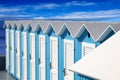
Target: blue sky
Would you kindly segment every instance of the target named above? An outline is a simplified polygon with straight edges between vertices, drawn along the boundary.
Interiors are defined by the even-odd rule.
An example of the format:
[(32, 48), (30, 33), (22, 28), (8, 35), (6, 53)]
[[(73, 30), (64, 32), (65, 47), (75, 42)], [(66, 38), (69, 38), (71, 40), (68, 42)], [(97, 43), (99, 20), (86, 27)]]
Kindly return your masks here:
[(4, 1), (0, 1), (0, 16), (1, 20), (3, 18), (12, 19), (10, 18), (16, 19), (16, 18), (33, 19), (76, 19), (84, 21), (109, 21), (116, 22), (120, 21), (120, 0), (2, 0)]

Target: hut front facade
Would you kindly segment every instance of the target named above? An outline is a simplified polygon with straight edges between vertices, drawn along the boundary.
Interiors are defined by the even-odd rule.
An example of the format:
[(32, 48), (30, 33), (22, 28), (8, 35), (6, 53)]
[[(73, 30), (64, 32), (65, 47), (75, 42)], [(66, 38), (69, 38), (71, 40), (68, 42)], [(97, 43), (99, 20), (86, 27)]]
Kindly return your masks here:
[(72, 21), (64, 21), (44, 20), (25, 20), (9, 21), (10, 20), (6, 21), (5, 20), (4, 27), (6, 31), (6, 71), (17, 79), (20, 80), (93, 80), (95, 79), (86, 76), (80, 75), (69, 70), (69, 68), (79, 60), (81, 59), (91, 51), (102, 43), (110, 37), (120, 30), (119, 24), (117, 23), (88, 22)]

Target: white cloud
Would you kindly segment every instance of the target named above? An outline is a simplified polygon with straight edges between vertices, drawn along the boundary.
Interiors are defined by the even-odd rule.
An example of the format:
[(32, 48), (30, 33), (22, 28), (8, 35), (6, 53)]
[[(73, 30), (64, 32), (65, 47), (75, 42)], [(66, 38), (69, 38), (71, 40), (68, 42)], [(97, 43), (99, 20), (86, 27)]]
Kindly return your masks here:
[[(49, 16), (48, 17), (44, 17), (44, 15), (36, 14), (33, 13), (29, 14), (28, 13), (22, 14), (14, 14), (16, 15), (12, 14), (10, 15), (8, 14), (1, 14), (0, 12), (0, 17), (31, 17), (29, 18), (33, 17), (34, 20), (35, 19), (72, 19), (87, 20), (95, 20), (93, 21), (98, 20), (107, 20), (105, 19), (110, 20), (114, 19), (115, 21), (115, 18), (120, 18), (120, 9), (114, 9), (112, 10), (101, 11), (87, 12), (78, 12), (64, 13), (63, 15), (63, 13), (60, 15), (56, 15), (56, 14), (52, 16), (47, 15)], [(41, 16), (39, 17), (34, 17), (35, 16)]]
[(42, 16), (40, 17), (35, 17), (32, 19), (44, 19), (46, 18)]
[(89, 2), (85, 2), (75, 1), (71, 1), (73, 2), (68, 2), (63, 4), (49, 3), (38, 4), (28, 5), (21, 5), (15, 6), (5, 7), (5, 5), (0, 5), (0, 12), (12, 12), (23, 11), (24, 12), (26, 10), (32, 10), (33, 11), (45, 9), (50, 9), (61, 8), (66, 7), (79, 6), (88, 6), (95, 5), (95, 3)]
[(91, 2), (87, 2), (83, 1), (84, 2), (76, 1), (71, 1), (73, 2), (69, 2), (62, 4), (51, 3), (43, 4), (38, 4), (33, 6), (35, 10), (36, 10), (40, 9), (38, 10), (43, 9), (52, 9), (60, 7), (64, 7), (75, 6), (89, 6), (96, 5), (96, 4)]
[(15, 8), (5, 8), (1, 7), (0, 10), (0, 12), (15, 12), (20, 10), (21, 9)]
[(20, 17), (18, 18), (23, 17), (27, 17), (28, 18), (33, 16), (31, 15), (27, 14), (29, 15), (19, 14), (0, 14), (0, 17)]
[[(0, 6), (0, 17), (33, 17), (35, 19), (49, 19), (47, 18), (51, 19), (49, 18), (58, 19), (75, 19), (88, 20), (95, 19), (93, 20), (100, 19), (110, 19), (119, 17), (120, 19), (120, 9), (107, 10), (103, 11), (94, 11), (88, 12), (86, 11), (82, 12), (84, 11), (80, 12), (82, 11), (74, 12), (70, 12), (69, 10), (69, 13), (63, 12), (59, 15), (55, 14), (58, 12), (54, 12), (56, 13), (52, 16), (49, 15), (49, 11), (48, 13), (44, 11), (45, 14), (44, 15), (43, 12), (41, 12), (37, 13), (36, 11), (44, 9), (53, 9), (57, 8), (55, 9), (59, 8), (70, 7), (74, 6), (73, 8), (75, 8), (75, 6), (86, 6), (96, 5), (96, 3), (86, 2), (73, 1), (71, 2), (70, 2), (62, 4), (49, 3), (45, 4), (28, 5), (17, 6), (5, 7), (1, 5)], [(36, 16), (41, 16), (39, 17), (34, 17)], [(44, 16), (48, 16), (49, 17), (44, 17)], [(28, 9), (28, 13), (27, 11)], [(39, 14), (41, 13), (43, 14)], [(32, 12), (29, 12), (30, 11)], [(51, 13), (52, 15), (52, 12)]]
[(75, 12), (69, 13), (62, 15), (58, 16), (54, 16), (54, 18), (67, 19), (101, 19), (114, 18), (120, 17), (120, 9), (115, 9), (113, 10), (101, 11), (87, 12)]
[(51, 9), (55, 8), (60, 7), (60, 5), (53, 3), (50, 3), (46, 4), (42, 4), (34, 5), (35, 10), (40, 9)]
[(85, 21), (83, 20), (88, 21), (96, 21), (96, 20), (100, 21), (98, 20), (102, 21), (100, 20), (105, 21), (118, 21), (119, 18), (120, 20), (120, 9), (115, 9), (113, 10), (101, 11), (87, 12), (79, 12), (65, 13), (63, 16), (62, 14), (60, 15), (45, 17), (41, 16), (42, 17), (34, 17), (34, 19), (69, 19), (67, 20), (71, 19), (72, 20), (73, 19), (79, 20), (83, 21), (81, 20)]
[(20, 11), (33, 10), (31, 11), (38, 10), (47, 9), (51, 9), (56, 8), (61, 6), (61, 5), (53, 3), (48, 3), (46, 4), (45, 2), (44, 4), (40, 4), (26, 5), (21, 5), (15, 6), (5, 7), (4, 5), (0, 5), (0, 12), (13, 12)]
[(63, 5), (68, 6), (86, 6), (97, 5), (95, 3), (82, 1), (83, 2), (77, 1), (74, 1), (66, 3)]

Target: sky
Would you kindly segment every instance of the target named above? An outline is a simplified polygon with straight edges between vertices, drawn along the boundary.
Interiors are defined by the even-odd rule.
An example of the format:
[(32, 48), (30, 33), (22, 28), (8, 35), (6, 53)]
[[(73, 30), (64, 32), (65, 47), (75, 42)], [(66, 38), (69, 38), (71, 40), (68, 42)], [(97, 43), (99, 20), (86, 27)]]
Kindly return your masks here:
[(115, 22), (119, 22), (120, 20), (120, 0), (4, 0), (0, 1), (0, 19), (69, 19), (85, 21), (98, 21)]

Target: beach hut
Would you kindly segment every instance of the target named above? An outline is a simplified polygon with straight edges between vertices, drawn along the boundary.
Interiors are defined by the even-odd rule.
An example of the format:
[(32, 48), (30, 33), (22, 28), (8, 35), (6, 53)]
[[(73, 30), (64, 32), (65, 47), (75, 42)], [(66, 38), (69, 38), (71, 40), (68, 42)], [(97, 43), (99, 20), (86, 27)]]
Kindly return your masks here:
[(30, 80), (30, 36), (29, 32), (31, 31), (31, 28), (29, 24), (29, 21), (23, 21), (25, 20), (21, 21), (22, 27), (23, 25), (22, 38), (22, 80)]
[(39, 22), (35, 20), (33, 21), (29, 21), (29, 26), (31, 27), (31, 31), (29, 32), (30, 36), (29, 40), (30, 38), (30, 80), (38, 80), (39, 75), (38, 77), (39, 70), (38, 72), (39, 68), (38, 70), (39, 65), (38, 67), (39, 58), (38, 60), (39, 57), (39, 54), (38, 49), (39, 45), (37, 44), (39, 44), (38, 40), (39, 42), (38, 38), (39, 40), (37, 32), (39, 32), (39, 26), (37, 22)]
[(39, 63), (39, 69), (38, 67), (39, 73), (38, 78), (39, 76), (38, 80), (48, 80), (49, 78), (49, 69), (50, 71), (49, 64), (49, 60), (50, 62), (49, 58), (50, 60), (49, 53), (49, 47), (47, 47), (49, 42), (48, 40), (48, 36), (47, 33), (49, 32), (50, 28), (48, 27), (49, 23), (49, 21), (43, 22), (45, 21), (39, 21), (38, 23), (40, 28), (39, 31), (38, 35), (39, 45), (39, 49), (38, 47), (39, 51), (38, 49), (39, 53), (38, 55), (39, 55), (38, 59)]
[[(4, 25), (9, 26), (10, 25), (15, 26), (12, 28), (11, 26), (10, 31), (10, 40), (6, 41), (8, 45), (8, 41), (10, 41), (10, 44), (14, 50), (10, 52), (11, 54), (7, 56), (11, 56), (10, 58), (14, 56), (16, 56), (15, 61), (16, 59), (16, 63), (14, 66), (13, 63), (14, 61), (10, 59), (11, 72), (12, 71), (13, 73), (13, 67), (16, 67), (15, 76), (17, 79), (28, 80), (83, 80), (81, 79), (87, 80), (91, 80), (91, 78), (73, 72), (68, 69), (73, 65), (79, 60), (83, 58), (88, 54), (95, 48), (98, 46), (114, 34), (120, 29), (120, 27), (118, 27), (118, 23), (113, 23), (93, 22), (89, 22), (71, 21), (67, 21), (41, 20), (20, 20), (16, 21), (9, 21), (9, 25), (7, 20)], [(17, 53), (18, 54), (11, 55), (13, 54), (11, 52), (15, 52), (15, 48)], [(16, 37), (14, 40), (14, 35), (16, 35)], [(15, 32), (16, 30), (16, 34), (12, 34)]]
[(8, 22), (6, 22), (6, 25), (5, 23), (4, 28), (6, 28), (5, 32), (6, 36), (5, 35), (6, 39), (6, 71), (8, 71), (9, 73), (10, 69), (10, 34), (9, 36), (10, 32), (10, 26)]
[(21, 22), (17, 21), (16, 20), (14, 24), (17, 28), (15, 32), (16, 36), (16, 50), (15, 48), (16, 56), (16, 76), (17, 80), (21, 80), (22, 78), (22, 33), (23, 27), (21, 26)]
[(120, 52), (119, 48), (120, 42), (119, 44), (120, 38), (120, 31), (118, 32), (109, 39), (107, 40), (102, 44), (95, 49), (91, 52), (89, 53), (91, 54), (87, 55), (76, 63), (70, 67), (70, 71), (71, 70), (81, 75), (82, 75), (93, 78), (95, 80), (119, 80), (120, 78), (119, 73), (120, 75), (120, 68), (119, 70), (120, 65), (119, 62), (120, 56), (119, 52)]
[(13, 77), (16, 77), (16, 51), (15, 53), (16, 45), (16, 36), (15, 32), (16, 30), (16, 26), (15, 26), (13, 21), (9, 21), (9, 24), (11, 28), (10, 29), (10, 37), (9, 35), (10, 39), (10, 72)]

